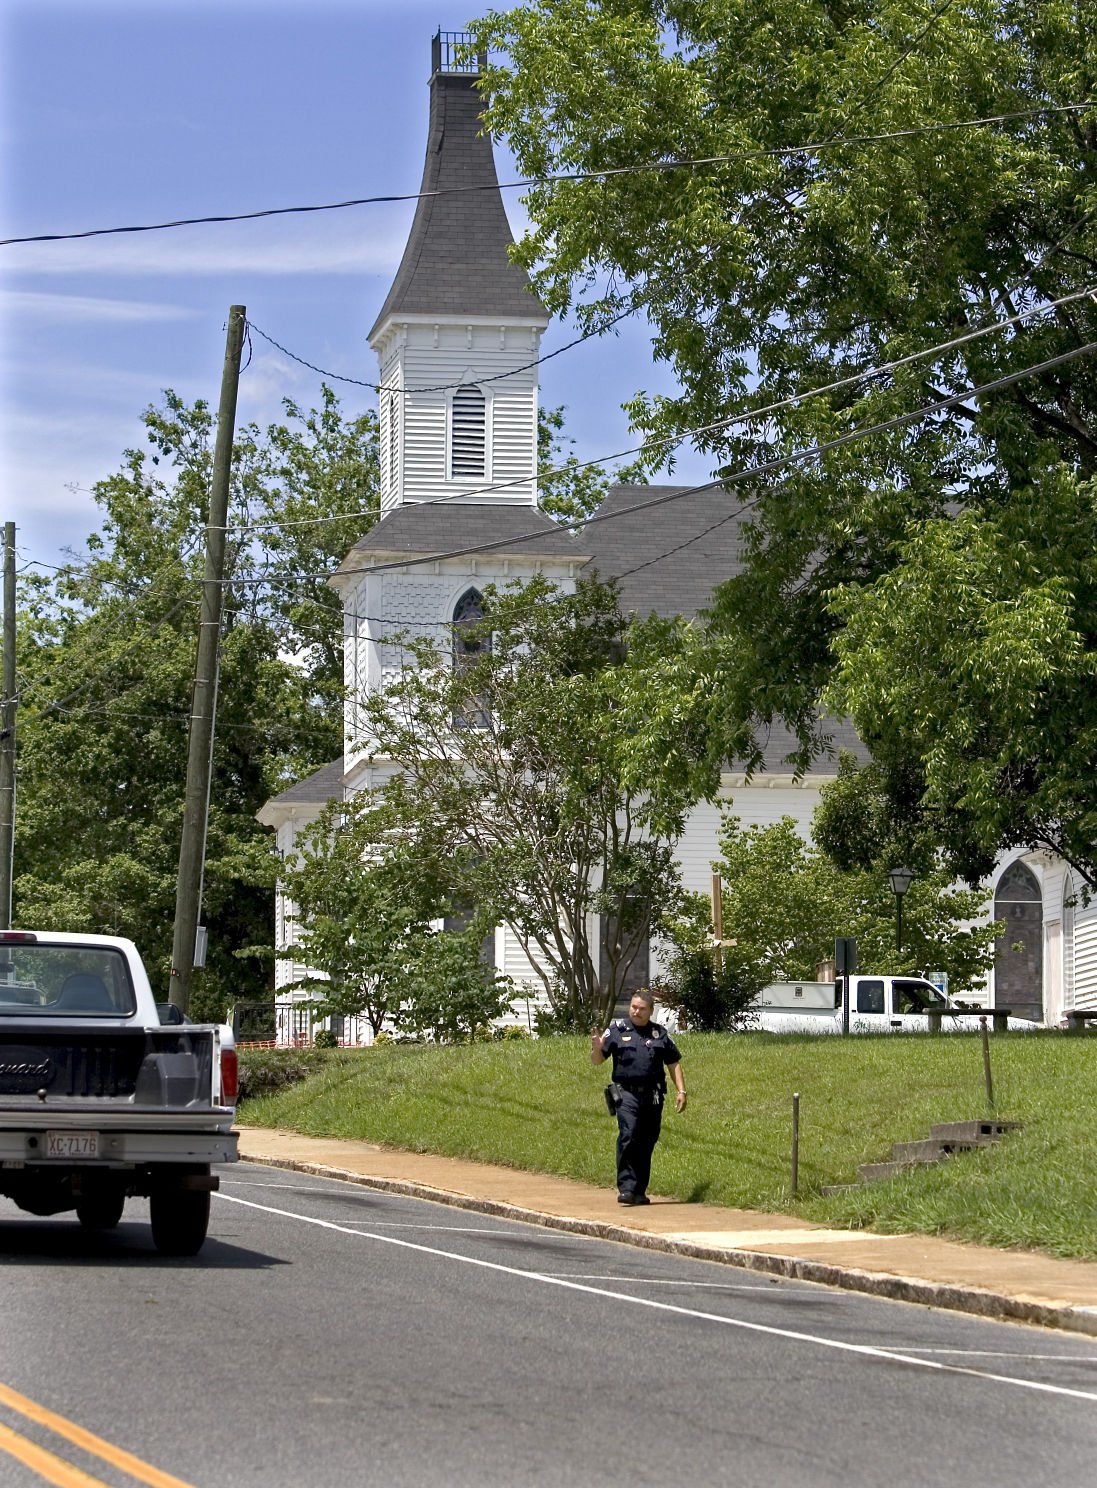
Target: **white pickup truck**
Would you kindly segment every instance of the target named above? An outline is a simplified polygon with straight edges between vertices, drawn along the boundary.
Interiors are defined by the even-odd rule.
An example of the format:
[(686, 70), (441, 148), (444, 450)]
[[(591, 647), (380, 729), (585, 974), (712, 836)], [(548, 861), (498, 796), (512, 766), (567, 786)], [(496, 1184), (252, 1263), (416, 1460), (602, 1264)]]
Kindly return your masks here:
[(236, 1054), (231, 1028), (187, 1023), (176, 1009), (157, 1003), (136, 946), (123, 938), (51, 932), (0, 931), (0, 1192), (31, 1214), (46, 1216), (74, 1210), (85, 1229), (106, 1230), (119, 1224), (127, 1197), (141, 1195), (149, 1199), (153, 1241), (167, 1255), (196, 1255), (206, 1238), (212, 1192), (220, 1185), (210, 1164), (237, 1161), (237, 1138), (233, 1130), (237, 1084)]
[[(849, 1027), (851, 1033), (886, 1032), (977, 1031), (981, 1012), (956, 1008), (934, 984), (915, 976), (851, 975), (849, 981)], [(775, 983), (763, 989), (756, 1002), (757, 1025), (768, 1032), (841, 1033), (843, 1025), (842, 982), (807, 982)], [(983, 1014), (997, 1028), (1031, 1031), (1033, 1023), (987, 1009)]]

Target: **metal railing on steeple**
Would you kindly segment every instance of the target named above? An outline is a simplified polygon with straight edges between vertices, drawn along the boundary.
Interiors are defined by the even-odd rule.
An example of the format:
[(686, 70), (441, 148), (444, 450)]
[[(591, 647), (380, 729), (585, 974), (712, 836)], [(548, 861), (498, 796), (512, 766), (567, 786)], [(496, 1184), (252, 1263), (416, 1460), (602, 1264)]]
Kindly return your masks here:
[(469, 32), (451, 32), (439, 30), (432, 40), (432, 71), (435, 75), (440, 72), (478, 75), (487, 65), (487, 50), (471, 55), (467, 50), (475, 40)]

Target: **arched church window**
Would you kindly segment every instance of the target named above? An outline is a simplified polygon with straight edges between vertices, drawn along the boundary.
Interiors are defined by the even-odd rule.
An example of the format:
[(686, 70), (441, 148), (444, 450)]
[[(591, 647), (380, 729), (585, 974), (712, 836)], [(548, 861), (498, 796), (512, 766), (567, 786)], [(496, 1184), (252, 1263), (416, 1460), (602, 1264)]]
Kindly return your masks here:
[(452, 479), (471, 478), (484, 478), (486, 474), (486, 399), (481, 389), (474, 385), (463, 385), (454, 391), (451, 412), (451, 442), (450, 475)]
[(995, 889), (993, 917), (1004, 925), (995, 946), (995, 1004), (1010, 1008), (1019, 1016), (1038, 1021), (1043, 1019), (1043, 906), (1040, 885), (1032, 871), (1021, 861), (1015, 861), (1004, 872)]
[[(452, 625), (454, 674), (458, 677), (469, 671), (478, 659), (491, 652), (492, 644), (490, 627), (485, 622), (485, 611), (482, 593), (471, 587), (461, 595), (454, 608)], [(455, 727), (485, 728), (488, 722), (487, 701), (482, 695), (470, 694), (455, 712), (453, 722)]]

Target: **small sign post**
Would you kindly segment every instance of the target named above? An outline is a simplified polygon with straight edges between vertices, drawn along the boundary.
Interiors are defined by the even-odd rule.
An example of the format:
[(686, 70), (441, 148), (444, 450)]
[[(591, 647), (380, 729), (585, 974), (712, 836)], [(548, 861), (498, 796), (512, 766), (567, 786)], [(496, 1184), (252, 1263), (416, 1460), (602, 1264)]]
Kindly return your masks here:
[(840, 937), (835, 939), (834, 958), (836, 976), (842, 979), (842, 1035), (848, 1035), (850, 1024), (850, 975), (856, 970), (857, 964), (856, 940), (852, 937)]

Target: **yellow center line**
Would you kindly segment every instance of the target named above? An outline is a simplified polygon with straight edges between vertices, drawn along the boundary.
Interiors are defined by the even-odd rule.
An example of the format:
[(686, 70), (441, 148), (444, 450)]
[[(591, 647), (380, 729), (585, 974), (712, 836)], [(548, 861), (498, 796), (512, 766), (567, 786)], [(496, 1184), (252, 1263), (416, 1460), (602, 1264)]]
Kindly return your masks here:
[(59, 1488), (109, 1488), (101, 1479), (92, 1477), (61, 1458), (20, 1435), (0, 1422), (0, 1451), (6, 1452)]
[[(182, 1480), (157, 1468), (21, 1394), (0, 1382), (0, 1402), (124, 1472), (151, 1488), (193, 1488)], [(82, 1488), (86, 1485), (103, 1488), (100, 1482), (72, 1468), (73, 1477), (64, 1479), (50, 1478), (51, 1482)], [(67, 1469), (66, 1464), (48, 1452), (43, 1455)], [(3, 1432), (21, 1442), (23, 1438), (3, 1427)]]

